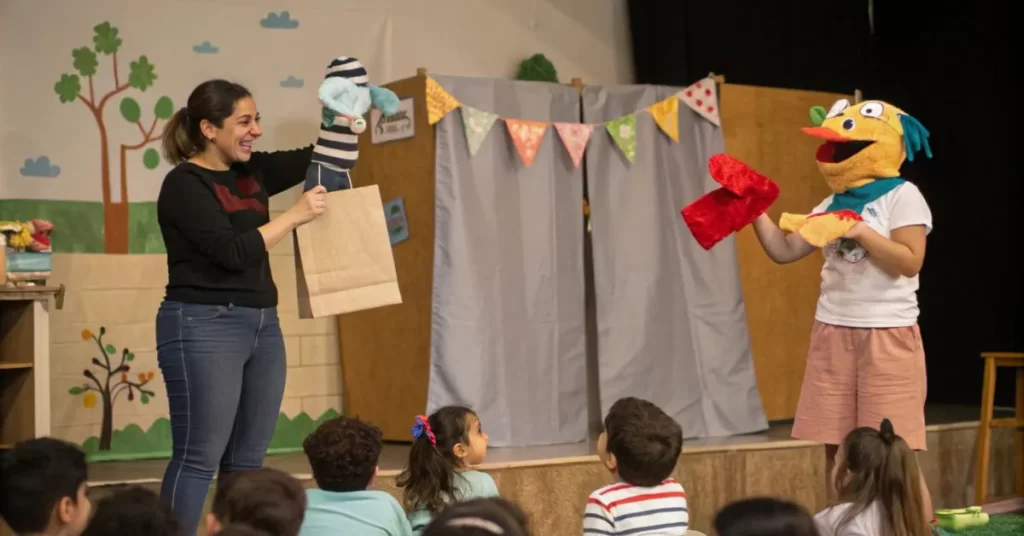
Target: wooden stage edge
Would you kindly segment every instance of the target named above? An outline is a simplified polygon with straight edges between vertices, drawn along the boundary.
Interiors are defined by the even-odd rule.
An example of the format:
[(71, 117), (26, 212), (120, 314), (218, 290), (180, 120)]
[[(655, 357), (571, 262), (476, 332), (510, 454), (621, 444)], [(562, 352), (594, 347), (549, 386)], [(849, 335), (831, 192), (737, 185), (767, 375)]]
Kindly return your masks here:
[[(733, 500), (751, 496), (776, 496), (792, 499), (814, 512), (826, 507), (824, 447), (820, 444), (789, 438), (789, 424), (776, 424), (763, 433), (731, 437), (687, 440), (675, 475), (687, 489), (692, 529), (708, 532), (715, 512)], [(486, 463), (480, 468), (492, 474), (503, 496), (519, 503), (533, 520), (536, 536), (578, 534), (586, 499), (591, 491), (609, 482), (609, 476), (595, 454), (593, 442), (523, 448), (491, 448)], [(976, 420), (928, 426), (928, 450), (920, 454), (920, 462), (937, 508), (962, 507), (972, 504), (977, 430)], [(91, 463), (90, 493), (98, 497), (124, 486), (139, 485), (157, 491), (166, 460)], [(1012, 496), (1015, 440), (1012, 430), (994, 430), (989, 493), (993, 500)], [(401, 497), (394, 481), (408, 453), (408, 445), (385, 444), (376, 487)], [(292, 474), (307, 487), (316, 487), (303, 454), (295, 453), (267, 457), (266, 465)]]

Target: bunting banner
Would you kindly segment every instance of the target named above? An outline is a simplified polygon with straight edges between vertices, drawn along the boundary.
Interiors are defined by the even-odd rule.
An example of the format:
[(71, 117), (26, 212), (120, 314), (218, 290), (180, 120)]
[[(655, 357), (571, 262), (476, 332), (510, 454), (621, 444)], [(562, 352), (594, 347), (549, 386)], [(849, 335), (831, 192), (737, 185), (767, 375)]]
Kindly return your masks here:
[(468, 145), (469, 151), (471, 156), (475, 156), (491, 129), (498, 116), (495, 114), (477, 109), (469, 106), (463, 105), (461, 108), (464, 130)]
[(544, 122), (505, 118), (506, 125), (513, 142), (525, 166), (530, 166), (536, 157), (537, 151), (547, 129), (548, 123)]
[(717, 88), (714, 79), (710, 78), (706, 78), (695, 83), (689, 87), (677, 93), (678, 98), (693, 110), (709, 121), (717, 126), (721, 125), (720, 115), (717, 105)]
[(579, 168), (586, 147), (593, 130), (593, 125), (586, 124), (566, 123), (553, 123), (564, 146), (573, 162), (575, 168)]
[(457, 100), (434, 80), (428, 77), (426, 81), (426, 102), (428, 117), (428, 123), (433, 126), (449, 113), (460, 106), (459, 100)]
[(461, 109), (464, 131), (471, 157), (476, 155), (496, 121), (503, 120), (522, 161), (527, 167), (533, 163), (549, 124), (557, 130), (558, 136), (576, 168), (580, 166), (588, 144), (596, 127), (604, 127), (626, 159), (631, 163), (635, 162), (638, 142), (636, 113), (648, 112), (660, 130), (675, 143), (679, 141), (679, 102), (681, 101), (695, 113), (716, 126), (721, 126), (721, 119), (718, 108), (718, 94), (715, 80), (709, 76), (678, 92), (669, 98), (651, 105), (642, 110), (602, 123), (572, 123), (535, 121), (504, 117), (494, 113), (464, 105), (431, 77), (426, 78), (426, 105), (429, 125), (434, 125), (457, 108)]
[(636, 116), (632, 114), (612, 120), (608, 123), (606, 128), (614, 141), (628, 161), (632, 163), (636, 160)]
[(679, 99), (674, 96), (654, 104), (647, 108), (647, 110), (661, 130), (671, 139), (675, 142), (678, 142), (678, 107)]

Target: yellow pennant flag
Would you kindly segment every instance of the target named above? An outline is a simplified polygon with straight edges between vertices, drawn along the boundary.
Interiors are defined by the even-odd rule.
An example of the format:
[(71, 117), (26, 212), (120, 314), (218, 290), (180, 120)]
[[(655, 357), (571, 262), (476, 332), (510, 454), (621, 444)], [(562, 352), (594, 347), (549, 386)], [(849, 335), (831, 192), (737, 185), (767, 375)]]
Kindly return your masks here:
[(433, 126), (449, 113), (462, 105), (457, 100), (432, 78), (428, 77), (426, 80), (426, 102), (428, 117), (428, 123)]
[(669, 98), (648, 107), (647, 109), (650, 113), (662, 131), (675, 142), (678, 142), (678, 99), (675, 95)]

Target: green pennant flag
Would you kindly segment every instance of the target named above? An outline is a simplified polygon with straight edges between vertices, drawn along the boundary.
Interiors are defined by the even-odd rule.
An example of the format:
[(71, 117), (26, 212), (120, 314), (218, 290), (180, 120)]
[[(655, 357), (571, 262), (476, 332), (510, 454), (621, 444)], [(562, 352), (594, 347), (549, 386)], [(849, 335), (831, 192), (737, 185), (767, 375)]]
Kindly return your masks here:
[(606, 127), (610, 135), (629, 162), (635, 162), (636, 156), (636, 119), (635, 115), (631, 114), (613, 120), (608, 123)]
[(492, 113), (473, 108), (464, 104), (461, 108), (465, 135), (467, 140), (470, 155), (473, 156), (478, 152), (484, 140), (491, 129), (498, 116)]

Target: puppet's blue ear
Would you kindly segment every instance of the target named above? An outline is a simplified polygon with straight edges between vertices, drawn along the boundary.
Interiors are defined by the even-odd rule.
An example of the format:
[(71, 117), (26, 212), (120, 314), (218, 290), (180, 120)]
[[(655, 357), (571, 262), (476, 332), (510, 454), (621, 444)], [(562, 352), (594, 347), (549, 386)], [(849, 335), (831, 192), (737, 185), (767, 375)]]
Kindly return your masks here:
[(394, 115), (399, 110), (399, 99), (395, 93), (388, 89), (372, 85), (368, 85), (373, 106), (379, 109), (383, 115), (388, 116)]
[(932, 158), (932, 154), (930, 146), (928, 142), (929, 132), (918, 120), (911, 116), (906, 114), (900, 114), (899, 117), (903, 130), (903, 137), (908, 161), (913, 161), (916, 153), (923, 150), (927, 158)]

